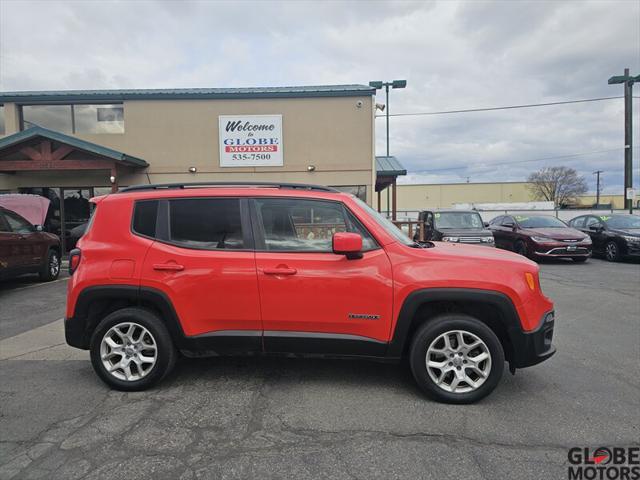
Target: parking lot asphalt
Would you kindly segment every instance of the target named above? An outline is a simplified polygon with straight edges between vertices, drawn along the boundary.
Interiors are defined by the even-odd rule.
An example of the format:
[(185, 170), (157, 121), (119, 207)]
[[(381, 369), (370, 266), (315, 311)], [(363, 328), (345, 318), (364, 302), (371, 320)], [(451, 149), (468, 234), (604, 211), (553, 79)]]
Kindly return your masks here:
[(585, 264), (562, 262), (541, 265), (543, 291), (556, 302), (557, 321), (554, 340), (559, 352), (546, 363), (505, 376), (495, 392), (479, 404), (463, 406), (442, 405), (425, 399), (417, 389), (406, 366), (353, 361), (264, 358), (220, 358), (180, 361), (175, 371), (163, 384), (147, 392), (125, 393), (108, 390), (91, 370), (87, 353), (63, 346), (64, 280), (51, 284), (0, 284), (0, 479), (139, 479), (334, 478), (338, 479), (407, 478), (457, 479), (461, 478), (512, 479), (567, 478), (567, 452), (570, 447), (640, 446), (640, 264), (632, 263), (611, 264), (594, 258)]

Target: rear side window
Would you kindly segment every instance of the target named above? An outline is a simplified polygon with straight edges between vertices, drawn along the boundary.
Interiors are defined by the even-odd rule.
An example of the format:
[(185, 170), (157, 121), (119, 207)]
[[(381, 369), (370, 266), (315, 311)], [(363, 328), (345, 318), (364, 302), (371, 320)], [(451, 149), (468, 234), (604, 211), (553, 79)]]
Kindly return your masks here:
[[(158, 207), (158, 200), (152, 200), (150, 201), (138, 201), (135, 205), (133, 223), (133, 231), (138, 234), (150, 237), (156, 237), (156, 223)], [(95, 215), (92, 215), (92, 220), (93, 218)]]
[(9, 232), (10, 230), (8, 225), (5, 220), (3, 215), (1, 211), (0, 213), (0, 232)]
[(200, 199), (175, 199), (169, 201), (169, 234), (171, 242), (188, 248), (211, 249), (245, 249), (241, 220), (240, 205), (239, 199), (214, 198), (202, 198)]

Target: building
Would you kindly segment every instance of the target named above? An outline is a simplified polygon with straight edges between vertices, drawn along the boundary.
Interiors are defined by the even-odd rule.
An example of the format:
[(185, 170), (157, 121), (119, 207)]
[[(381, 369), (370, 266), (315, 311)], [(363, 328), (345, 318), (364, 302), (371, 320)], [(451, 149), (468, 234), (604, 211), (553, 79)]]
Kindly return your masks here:
[(396, 159), (393, 163), (375, 160), (374, 103), (375, 88), (363, 85), (217, 89), (121, 90), (39, 92), (0, 92), (0, 191), (34, 193), (50, 197), (52, 204), (49, 229), (68, 238), (70, 230), (85, 223), (89, 214), (88, 198), (134, 184), (185, 182), (288, 182), (324, 184), (350, 192), (375, 205), (375, 191), (395, 184), (395, 178), (404, 171)]
[[(401, 184), (397, 186), (397, 210), (401, 212), (414, 212), (425, 209), (446, 208), (452, 208), (456, 204), (487, 203), (512, 203), (536, 201), (528, 187), (528, 182), (492, 182), (490, 183), (464, 183), (442, 184)], [(623, 195), (608, 195), (602, 194), (600, 198), (600, 204), (610, 206), (614, 209), (624, 209)], [(584, 195), (577, 198), (579, 205), (586, 208), (593, 206), (596, 201), (596, 195)], [(386, 196), (382, 194), (381, 203), (381, 211), (387, 211), (387, 206), (393, 202), (387, 202)]]

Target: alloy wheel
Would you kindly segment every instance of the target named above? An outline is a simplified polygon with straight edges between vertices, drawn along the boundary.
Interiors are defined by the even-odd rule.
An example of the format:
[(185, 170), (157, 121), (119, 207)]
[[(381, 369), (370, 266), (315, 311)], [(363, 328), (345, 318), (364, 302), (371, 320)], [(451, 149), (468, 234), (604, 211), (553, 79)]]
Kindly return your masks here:
[(618, 255), (618, 249), (617, 245), (613, 242), (608, 242), (605, 248), (605, 253), (607, 260), (612, 261), (616, 259)]
[(476, 390), (486, 381), (490, 374), (492, 363), (491, 354), (485, 342), (476, 335), (470, 332), (462, 330), (452, 330), (439, 335), (428, 347), (426, 357), (426, 368), (431, 379), (439, 388), (451, 393), (468, 393)]
[(158, 350), (156, 342), (150, 331), (138, 323), (130, 322), (124, 322), (110, 328), (103, 337), (100, 346), (100, 357), (105, 370), (116, 379), (127, 381), (137, 381), (144, 377), (151, 372), (156, 363), (158, 355)]
[(60, 269), (60, 261), (57, 253), (53, 252), (50, 257), (49, 263), (49, 267), (50, 275), (55, 278), (58, 274)]

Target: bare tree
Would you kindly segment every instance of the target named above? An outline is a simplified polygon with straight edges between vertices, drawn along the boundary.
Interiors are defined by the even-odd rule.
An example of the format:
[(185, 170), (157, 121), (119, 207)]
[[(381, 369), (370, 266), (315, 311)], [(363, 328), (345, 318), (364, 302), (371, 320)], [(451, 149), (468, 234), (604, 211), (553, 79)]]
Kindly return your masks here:
[(576, 169), (565, 167), (545, 167), (538, 171), (530, 174), (527, 179), (529, 183), (528, 187), (536, 199), (551, 201), (557, 206), (564, 206), (575, 202), (578, 195), (584, 194), (587, 190), (587, 186), (585, 178), (577, 173)]

